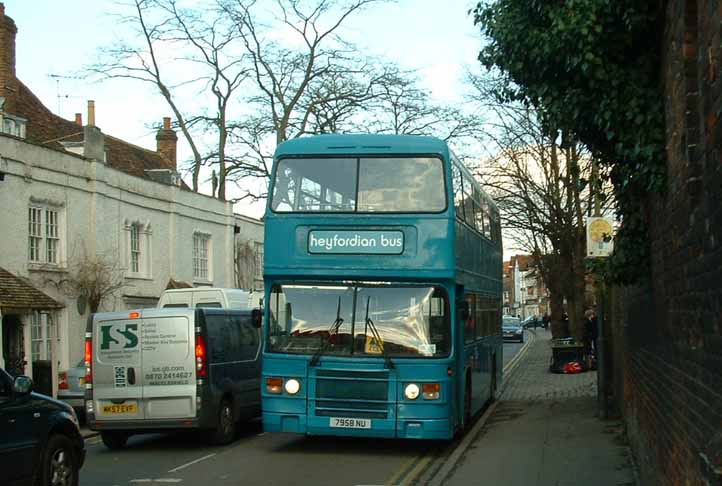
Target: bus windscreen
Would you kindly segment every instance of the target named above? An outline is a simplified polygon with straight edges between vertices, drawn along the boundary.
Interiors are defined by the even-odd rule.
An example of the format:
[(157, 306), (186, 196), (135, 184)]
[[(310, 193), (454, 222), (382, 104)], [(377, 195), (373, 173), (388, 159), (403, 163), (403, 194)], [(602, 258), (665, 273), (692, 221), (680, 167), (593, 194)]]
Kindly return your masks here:
[(451, 338), (448, 300), (444, 291), (437, 287), (409, 286), (369, 286), (324, 284), (320, 285), (278, 285), (273, 288), (270, 297), (270, 323), (267, 350), (271, 352), (312, 355), (322, 349), (324, 355), (370, 357), (440, 357), (449, 355)]
[(443, 212), (446, 208), (446, 195), (442, 160), (434, 157), (369, 157), (365, 158), (305, 158), (279, 159), (277, 168), (271, 207), (274, 212), (355, 212), (359, 213), (396, 212)]

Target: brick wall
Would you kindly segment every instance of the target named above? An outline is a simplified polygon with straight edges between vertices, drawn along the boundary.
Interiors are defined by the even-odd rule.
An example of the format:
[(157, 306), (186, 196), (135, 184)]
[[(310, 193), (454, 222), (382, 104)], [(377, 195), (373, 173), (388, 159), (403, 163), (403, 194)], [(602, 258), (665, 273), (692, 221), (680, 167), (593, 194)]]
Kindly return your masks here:
[(629, 437), (638, 458), (644, 485), (722, 485), (722, 158), (722, 94), (720, 56), (722, 3), (711, 0), (668, 0), (667, 5), (663, 49), (662, 73), (665, 89), (668, 186), (666, 195), (652, 197), (649, 202), (651, 245), (653, 260), (650, 284), (637, 288), (615, 289), (612, 302), (614, 357), (614, 397), (626, 420)]

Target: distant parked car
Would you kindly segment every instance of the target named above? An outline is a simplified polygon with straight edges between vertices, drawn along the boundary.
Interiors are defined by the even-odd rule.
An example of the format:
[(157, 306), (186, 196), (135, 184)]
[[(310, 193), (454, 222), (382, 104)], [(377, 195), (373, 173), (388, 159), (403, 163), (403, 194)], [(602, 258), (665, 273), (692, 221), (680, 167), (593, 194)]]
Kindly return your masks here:
[(502, 332), (504, 340), (515, 340), (521, 343), (524, 341), (522, 324), (520, 318), (511, 316), (504, 316), (502, 320)]
[(13, 378), (0, 368), (0, 483), (14, 485), (28, 484), (44, 486), (56, 485), (77, 486), (79, 473), (85, 458), (84, 441), (80, 432), (76, 415), (69, 405), (46, 396), (32, 392), (32, 380), (24, 375)]
[(78, 416), (83, 418), (85, 409), (84, 405), (85, 385), (86, 368), (84, 360), (81, 360), (76, 366), (59, 373), (58, 399), (72, 406)]
[(536, 329), (539, 324), (539, 322), (536, 316), (535, 315), (531, 315), (526, 318), (522, 323), (523, 328), (527, 329), (531, 328), (535, 328)]

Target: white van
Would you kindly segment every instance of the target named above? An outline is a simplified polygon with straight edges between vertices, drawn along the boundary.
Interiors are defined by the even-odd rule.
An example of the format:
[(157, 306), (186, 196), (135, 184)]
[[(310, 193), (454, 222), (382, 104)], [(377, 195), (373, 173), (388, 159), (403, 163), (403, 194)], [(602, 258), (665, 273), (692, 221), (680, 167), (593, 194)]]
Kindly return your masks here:
[(112, 449), (122, 448), (130, 435), (176, 429), (201, 429), (211, 443), (224, 444), (232, 441), (237, 421), (260, 415), (261, 310), (243, 310), (192, 308), (148, 308), (131, 311), (93, 314), (87, 323), (85, 357), (87, 368), (85, 402), (87, 422), (91, 430), (100, 431), (103, 444)]
[(164, 291), (161, 295), (157, 306), (158, 308), (185, 307), (209, 307), (235, 309), (250, 309), (262, 307), (263, 291), (257, 291), (250, 292), (239, 289), (230, 288), (201, 287), (197, 288), (171, 289)]

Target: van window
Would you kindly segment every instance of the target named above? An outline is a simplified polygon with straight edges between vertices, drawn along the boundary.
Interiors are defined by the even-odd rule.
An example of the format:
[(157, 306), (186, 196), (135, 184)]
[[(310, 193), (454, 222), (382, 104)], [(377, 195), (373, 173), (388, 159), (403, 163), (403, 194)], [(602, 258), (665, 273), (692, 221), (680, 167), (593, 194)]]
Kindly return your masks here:
[(241, 339), (239, 327), (225, 315), (205, 315), (207, 333), (209, 341), (209, 358), (211, 364), (215, 364), (240, 360), (240, 347)]
[(240, 330), (240, 360), (255, 360), (258, 353), (260, 339), (259, 338), (259, 331), (253, 326), (251, 318), (247, 317), (234, 316), (230, 318)]
[(196, 307), (209, 308), (222, 308), (222, 304), (218, 302), (200, 302), (196, 304)]

